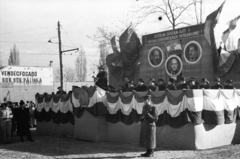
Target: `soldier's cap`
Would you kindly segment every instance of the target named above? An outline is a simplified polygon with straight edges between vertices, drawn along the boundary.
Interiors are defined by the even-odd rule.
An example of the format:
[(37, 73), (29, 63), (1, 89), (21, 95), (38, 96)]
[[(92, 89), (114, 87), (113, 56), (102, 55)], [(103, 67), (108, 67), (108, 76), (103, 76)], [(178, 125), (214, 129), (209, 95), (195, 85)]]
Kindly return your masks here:
[(232, 83), (234, 82), (230, 79), (229, 79), (225, 82), (228, 83)]
[(174, 83), (175, 81), (172, 77), (171, 79), (170, 77), (169, 82)]
[(141, 77), (139, 80), (139, 82), (145, 83), (144, 82), (144, 81)]
[(185, 81), (186, 80), (185, 77), (180, 77), (180, 81)]
[(158, 79), (158, 82), (162, 81), (163, 82), (165, 81), (162, 79)]
[(195, 79), (196, 78), (192, 77), (191, 76), (190, 81), (195, 81)]
[(151, 95), (146, 95), (145, 97), (144, 95), (144, 100), (150, 100), (151, 99)]
[(60, 86), (56, 89), (61, 89), (63, 87)]
[(216, 77), (215, 80), (215, 82), (220, 82), (220, 78), (218, 77)]

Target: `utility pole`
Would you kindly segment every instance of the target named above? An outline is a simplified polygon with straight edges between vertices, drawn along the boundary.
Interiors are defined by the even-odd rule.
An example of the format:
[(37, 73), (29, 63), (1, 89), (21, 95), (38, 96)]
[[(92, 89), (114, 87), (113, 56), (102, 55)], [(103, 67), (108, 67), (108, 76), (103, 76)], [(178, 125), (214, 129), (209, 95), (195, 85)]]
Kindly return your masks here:
[(62, 68), (63, 70), (62, 61), (62, 56), (61, 41), (61, 34), (60, 27), (60, 23), (58, 20), (58, 31), (59, 45), (59, 53), (60, 67), (60, 85), (63, 90), (63, 73)]
[(62, 88), (63, 90), (63, 72), (62, 57), (62, 53), (65, 52), (73, 51), (77, 50), (78, 52), (79, 48), (67, 50), (62, 51), (61, 36), (60, 26), (60, 22), (58, 20), (58, 31), (59, 45), (59, 53), (60, 67), (60, 85)]
[(202, 22), (202, 0), (200, 0), (200, 25)]

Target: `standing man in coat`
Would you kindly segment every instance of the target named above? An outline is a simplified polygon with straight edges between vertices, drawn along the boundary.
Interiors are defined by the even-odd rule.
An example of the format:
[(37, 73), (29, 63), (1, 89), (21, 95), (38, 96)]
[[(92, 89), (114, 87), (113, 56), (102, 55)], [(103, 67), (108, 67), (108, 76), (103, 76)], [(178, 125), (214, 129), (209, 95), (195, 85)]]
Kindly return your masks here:
[(145, 125), (145, 130), (146, 132), (142, 134), (145, 134), (145, 143), (146, 153), (140, 155), (143, 157), (153, 157), (154, 155), (154, 150), (156, 147), (156, 126), (155, 122), (158, 120), (158, 116), (156, 108), (151, 104), (151, 96), (149, 95), (144, 97), (144, 103), (145, 105), (143, 107), (142, 115), (141, 115), (139, 124), (143, 124), (144, 127)]
[(23, 102), (21, 99), (20, 104), (20, 109), (19, 107), (16, 114), (17, 126), (17, 133), (20, 137), (21, 142), (24, 142), (24, 140), (23, 136), (27, 136), (27, 139), (32, 142), (34, 142), (31, 135), (29, 123), (29, 111), (25, 106), (24, 100)]

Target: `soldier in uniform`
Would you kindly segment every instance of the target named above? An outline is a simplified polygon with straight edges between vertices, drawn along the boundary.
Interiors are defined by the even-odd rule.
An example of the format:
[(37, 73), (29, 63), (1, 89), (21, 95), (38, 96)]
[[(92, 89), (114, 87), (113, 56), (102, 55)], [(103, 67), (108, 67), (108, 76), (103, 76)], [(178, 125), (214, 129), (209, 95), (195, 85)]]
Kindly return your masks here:
[(155, 79), (153, 78), (149, 80), (149, 85), (147, 89), (150, 91), (158, 91), (158, 88), (155, 84)]
[(31, 133), (29, 127), (29, 120), (30, 120), (29, 116), (29, 112), (28, 108), (25, 107), (25, 105), (24, 101), (21, 100), (20, 103), (20, 109), (19, 107), (16, 114), (17, 126), (17, 133), (20, 137), (21, 142), (24, 142), (24, 140), (23, 136), (27, 136), (27, 139), (32, 142), (34, 142), (32, 138)]
[(180, 79), (180, 83), (178, 87), (176, 88), (179, 90), (189, 89), (189, 86), (186, 82), (186, 81), (185, 77), (181, 77)]
[(198, 89), (199, 87), (196, 83), (195, 78), (191, 77), (193, 78), (190, 78), (189, 85), (190, 89)]
[(218, 88), (222, 89), (223, 87), (220, 82), (220, 78), (218, 77), (216, 77), (215, 80), (215, 85), (210, 88), (213, 89), (220, 89)]
[(108, 85), (107, 77), (107, 73), (101, 65), (99, 68), (99, 73), (97, 75), (95, 84), (99, 87), (107, 91), (108, 89), (107, 83)]
[(225, 84), (224, 89), (234, 89), (235, 88), (233, 84), (233, 81), (230, 79), (228, 79)]
[(167, 88), (166, 87), (165, 83), (163, 79), (158, 79), (158, 89), (159, 91), (163, 91)]
[(142, 92), (147, 91), (147, 87), (144, 83), (143, 79), (140, 78), (138, 84), (138, 86), (134, 89), (138, 92)]
[(209, 82), (206, 78), (202, 78), (201, 81), (200, 89), (209, 89), (210, 88), (209, 83)]
[(66, 93), (60, 85), (58, 88), (58, 92), (57, 90), (56, 94), (66, 94)]
[(151, 96), (149, 95), (144, 97), (144, 103), (145, 105), (143, 107), (142, 113), (140, 117), (139, 125), (142, 124), (145, 126), (145, 143), (146, 153), (140, 155), (143, 157), (153, 157), (154, 155), (154, 150), (156, 147), (156, 126), (155, 122), (158, 120), (158, 116), (156, 108), (152, 106), (151, 101)]
[(168, 81), (168, 84), (166, 89), (171, 90), (177, 90), (176, 86), (175, 85), (175, 80), (172, 78), (171, 77)]

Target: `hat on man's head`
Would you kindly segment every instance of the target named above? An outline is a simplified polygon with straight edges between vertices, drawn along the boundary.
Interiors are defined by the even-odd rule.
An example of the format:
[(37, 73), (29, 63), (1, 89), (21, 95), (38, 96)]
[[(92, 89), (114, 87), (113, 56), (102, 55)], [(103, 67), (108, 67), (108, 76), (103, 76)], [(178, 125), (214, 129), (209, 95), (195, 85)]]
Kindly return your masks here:
[(19, 102), (20, 106), (24, 105), (26, 103), (22, 100)]
[(144, 82), (142, 78), (141, 79), (140, 77), (139, 82), (145, 83)]
[(220, 82), (220, 78), (218, 77), (216, 77), (214, 81), (216, 82)]
[(169, 82), (174, 83), (175, 81), (175, 79), (171, 78), (170, 77)]
[(230, 79), (229, 79), (225, 82), (228, 83), (232, 83), (234, 82)]
[(162, 79), (158, 79), (158, 82), (162, 81), (163, 82), (165, 81)]
[(191, 77), (189, 81), (195, 81), (195, 78), (193, 77)]
[(150, 100), (151, 99), (151, 95), (146, 95), (145, 97), (144, 95), (144, 100)]
[(60, 86), (56, 89), (61, 89), (63, 87)]
[(104, 70), (104, 67), (103, 66), (99, 66), (98, 68), (99, 70), (102, 69)]

